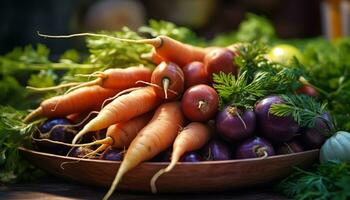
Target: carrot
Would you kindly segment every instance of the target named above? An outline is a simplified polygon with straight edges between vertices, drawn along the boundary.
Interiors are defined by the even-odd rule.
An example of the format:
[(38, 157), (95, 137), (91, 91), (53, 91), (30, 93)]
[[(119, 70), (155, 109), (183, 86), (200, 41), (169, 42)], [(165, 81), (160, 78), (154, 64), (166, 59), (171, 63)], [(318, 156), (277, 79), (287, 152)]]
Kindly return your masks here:
[[(112, 147), (114, 148), (125, 149), (129, 146), (133, 139), (134, 139), (141, 129), (145, 127), (152, 117), (153, 112), (149, 112), (147, 113), (129, 120), (125, 122), (123, 122), (109, 126), (106, 133), (104, 139), (98, 139), (92, 142), (86, 143), (77, 144), (73, 144), (62, 142), (51, 140), (46, 138), (40, 137), (40, 139), (32, 138), (35, 141), (44, 141), (52, 143), (66, 146), (77, 147), (83, 147), (97, 145), (101, 145), (96, 149), (90, 152), (85, 156), (90, 157), (94, 156), (98, 153)], [(100, 136), (100, 135), (94, 133), (94, 138)]]
[(137, 86), (137, 81), (144, 81), (149, 82), (151, 78), (152, 70), (148, 68), (144, 67), (130, 67), (126, 68), (116, 68), (108, 69), (102, 72), (98, 72), (94, 73), (96, 75), (86, 75), (89, 76), (97, 76), (97, 79), (88, 82), (76, 83), (70, 83), (59, 85), (55, 87), (43, 88), (39, 88), (27, 87), (27, 88), (40, 91), (50, 90), (74, 86), (68, 90), (70, 91), (82, 87), (87, 86), (98, 85), (104, 88), (113, 89), (126, 89)]
[[(177, 97), (181, 95), (184, 89), (184, 75), (182, 70), (175, 63), (167, 62), (162, 62), (155, 68), (152, 74), (151, 79), (151, 83), (155, 86), (154, 89), (158, 96), (165, 99), (172, 99)], [(173, 93), (168, 94), (168, 91), (170, 91)]]
[(108, 192), (103, 199), (107, 199), (111, 196), (121, 179), (124, 174), (138, 165), (142, 162), (150, 159), (161, 152), (168, 148), (173, 142), (180, 129), (183, 125), (184, 121), (184, 117), (181, 111), (180, 102), (172, 102), (170, 103), (166, 103), (159, 106), (150, 122), (140, 131), (130, 145), (119, 168), (115, 178)]
[(53, 38), (68, 38), (81, 36), (85, 36), (104, 37), (126, 42), (142, 44), (147, 44), (151, 45), (155, 48), (155, 52), (165, 61), (170, 61), (175, 63), (179, 65), (179, 66), (183, 66), (193, 61), (203, 61), (206, 51), (204, 48), (197, 47), (187, 44), (182, 43), (167, 36), (159, 36), (155, 38), (149, 39), (143, 39), (137, 40), (117, 38), (112, 36), (100, 34), (88, 33), (82, 33), (67, 35), (57, 35), (55, 36), (38, 33), (39, 36)]
[(108, 144), (109, 143), (112, 147), (117, 148), (127, 148), (139, 132), (141, 129), (145, 127), (152, 117), (152, 113), (147, 113), (129, 120), (128, 121), (115, 124), (108, 127), (105, 140), (104, 138), (103, 140)]
[(40, 117), (45, 117), (49, 118), (56, 117), (64, 117), (70, 114), (76, 113), (80, 113), (89, 111), (94, 110), (99, 110), (103, 102), (108, 98), (113, 96), (119, 92), (118, 90), (105, 89), (99, 86), (93, 86), (89, 87), (84, 87), (65, 95), (57, 96), (48, 99), (43, 101), (38, 108), (33, 111), (25, 117), (24, 122), (28, 122), (35, 118)]
[(135, 117), (143, 114), (155, 108), (160, 104), (160, 100), (155, 93), (152, 87), (149, 86), (137, 89), (127, 94), (121, 96), (115, 99), (106, 106), (101, 110), (97, 117), (88, 122), (80, 132), (73, 139), (72, 143), (75, 144), (79, 138), (88, 132), (100, 130), (108, 127), (116, 123), (127, 121)]
[(155, 52), (155, 48), (152, 48), (152, 51), (148, 53), (141, 54), (140, 57), (143, 59), (150, 61), (155, 64), (158, 65), (162, 62), (165, 60), (160, 56), (160, 55)]
[(172, 170), (181, 157), (183, 155), (187, 152), (197, 150), (204, 146), (210, 138), (210, 132), (208, 128), (203, 124), (198, 122), (192, 122), (183, 129), (176, 138), (173, 145), (173, 149), (171, 157), (171, 161), (169, 165), (164, 169), (162, 169), (159, 171), (152, 177), (151, 182), (151, 188), (153, 193), (156, 193), (157, 191), (155, 184), (156, 180), (163, 174), (168, 172)]

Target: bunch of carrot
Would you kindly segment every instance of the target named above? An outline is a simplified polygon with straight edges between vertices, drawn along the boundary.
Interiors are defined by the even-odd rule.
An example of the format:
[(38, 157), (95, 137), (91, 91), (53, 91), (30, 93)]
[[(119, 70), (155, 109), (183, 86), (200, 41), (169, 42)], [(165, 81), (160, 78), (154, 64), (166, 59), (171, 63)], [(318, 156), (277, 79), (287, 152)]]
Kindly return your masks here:
[[(201, 48), (185, 44), (165, 36), (160, 36), (152, 39), (132, 40), (113, 38), (121, 41), (144, 44), (149, 44), (154, 47), (148, 56), (158, 65), (153, 71), (144, 67), (131, 67), (123, 69), (111, 69), (97, 73), (97, 79), (92, 81), (74, 85), (65, 94), (48, 99), (42, 102), (40, 106), (27, 116), (24, 121), (29, 122), (35, 118), (42, 117), (50, 118), (97, 111), (98, 115), (86, 123), (83, 127), (73, 138), (71, 146), (99, 145), (90, 155), (100, 153), (110, 147), (126, 149), (126, 153), (110, 189), (104, 199), (108, 199), (114, 191), (124, 174), (144, 161), (149, 160), (170, 147), (173, 149), (170, 164), (167, 168), (160, 171), (154, 176), (151, 182), (153, 192), (156, 192), (156, 180), (162, 174), (171, 171), (183, 155), (187, 152), (202, 148), (210, 138), (210, 132), (204, 121), (190, 120), (183, 111), (181, 104), (182, 94), (189, 88), (199, 84), (205, 84), (210, 88), (212, 74), (222, 71), (226, 73), (236, 73), (237, 69), (234, 65), (233, 58), (236, 54), (235, 49), (221, 48), (217, 47)], [(87, 144), (77, 144), (86, 133), (107, 129), (105, 138), (93, 141)], [(47, 37), (59, 37), (63, 38), (86, 35), (100, 37), (104, 35), (86, 33), (67, 36), (55, 36), (41, 35)], [(57, 86), (56, 88), (68, 87), (73, 85), (71, 84)], [(204, 109), (202, 104), (195, 109)]]

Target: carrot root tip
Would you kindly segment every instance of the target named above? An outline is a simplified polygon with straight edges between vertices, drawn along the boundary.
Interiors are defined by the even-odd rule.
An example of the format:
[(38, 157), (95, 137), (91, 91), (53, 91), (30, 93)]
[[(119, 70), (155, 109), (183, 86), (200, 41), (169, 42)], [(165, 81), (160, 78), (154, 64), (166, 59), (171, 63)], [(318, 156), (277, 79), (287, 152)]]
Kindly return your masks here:
[(33, 111), (26, 116), (23, 121), (24, 123), (28, 123), (29, 122), (35, 118), (39, 117), (43, 115), (43, 111), (42, 107), (39, 107)]
[(168, 92), (170, 82), (169, 78), (163, 78), (162, 81), (163, 88), (165, 97), (166, 100), (168, 97), (167, 90)]
[(154, 195), (155, 194), (158, 192), (156, 184), (156, 182), (160, 176), (164, 174), (165, 173), (166, 173), (165, 169), (160, 169), (152, 178), (150, 182), (151, 191)]

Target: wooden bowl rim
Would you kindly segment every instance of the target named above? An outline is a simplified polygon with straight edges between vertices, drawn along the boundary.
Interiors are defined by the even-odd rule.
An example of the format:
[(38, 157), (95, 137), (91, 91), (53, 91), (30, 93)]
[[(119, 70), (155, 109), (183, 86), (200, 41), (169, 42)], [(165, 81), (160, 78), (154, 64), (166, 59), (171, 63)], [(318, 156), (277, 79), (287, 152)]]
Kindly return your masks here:
[[(270, 156), (266, 158), (258, 158), (236, 159), (227, 160), (215, 161), (211, 161), (189, 162), (178, 162), (177, 165), (205, 165), (226, 164), (243, 163), (254, 162), (264, 160), (270, 160), (284, 158), (293, 157), (299, 155), (316, 153), (319, 152), (319, 149), (312, 149), (314, 150), (309, 150), (301, 152), (289, 154), (278, 155)], [(55, 158), (59, 158), (73, 161), (86, 162), (104, 163), (113, 164), (119, 164), (123, 161), (98, 160), (94, 159), (81, 158), (65, 156), (48, 153), (38, 151), (29, 149), (24, 147), (17, 148), (21, 151), (27, 152), (33, 154), (41, 155), (43, 156)], [(159, 166), (165, 166), (169, 165), (169, 162), (144, 162), (140, 164), (142, 165)]]

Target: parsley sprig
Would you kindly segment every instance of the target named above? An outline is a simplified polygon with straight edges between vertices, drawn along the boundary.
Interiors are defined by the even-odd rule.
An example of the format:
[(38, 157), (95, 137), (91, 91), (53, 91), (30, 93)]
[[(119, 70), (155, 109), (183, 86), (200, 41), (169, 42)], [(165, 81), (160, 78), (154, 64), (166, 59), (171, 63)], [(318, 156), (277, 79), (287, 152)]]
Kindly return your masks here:
[[(315, 123), (318, 118), (323, 120), (322, 116), (326, 111), (327, 104), (325, 103), (322, 104), (318, 102), (313, 98), (309, 96), (303, 95), (281, 95), (282, 99), (284, 100), (284, 104), (273, 104), (270, 108), (270, 113), (281, 117), (288, 116), (292, 116), (295, 121), (301, 126), (310, 128), (315, 126)], [(325, 122), (330, 123), (326, 119)], [(332, 127), (331, 125), (328, 126)]]
[(36, 175), (40, 174), (34, 167), (20, 157), (18, 147), (24, 145), (30, 145), (29, 138), (30, 134), (34, 131), (36, 126), (43, 121), (43, 119), (35, 121), (29, 124), (24, 124), (22, 120), (26, 113), (22, 111), (19, 111), (11, 107), (7, 106), (1, 106), (0, 109), (0, 182), (12, 182), (32, 178)]
[(325, 200), (331, 199), (338, 200), (345, 200), (350, 198), (350, 165), (344, 162), (329, 162), (327, 163), (318, 165), (311, 170), (312, 171), (307, 171), (299, 168), (295, 168), (294, 172), (288, 177), (279, 184), (278, 189), (284, 193), (284, 194), (297, 200), (310, 200), (314, 199)]
[(252, 109), (254, 105), (260, 98), (273, 94), (288, 94), (293, 92), (300, 85), (299, 78), (304, 72), (301, 68), (291, 66), (287, 67), (282, 66), (276, 63), (272, 63), (264, 57), (265, 46), (254, 43), (249, 43), (241, 45), (240, 50), (240, 54), (236, 59), (236, 64), (241, 68), (237, 78), (231, 74), (226, 74), (222, 73), (218, 74), (214, 74), (213, 78), (214, 82), (214, 87), (218, 92), (221, 101), (221, 105), (230, 104), (247, 109)]

